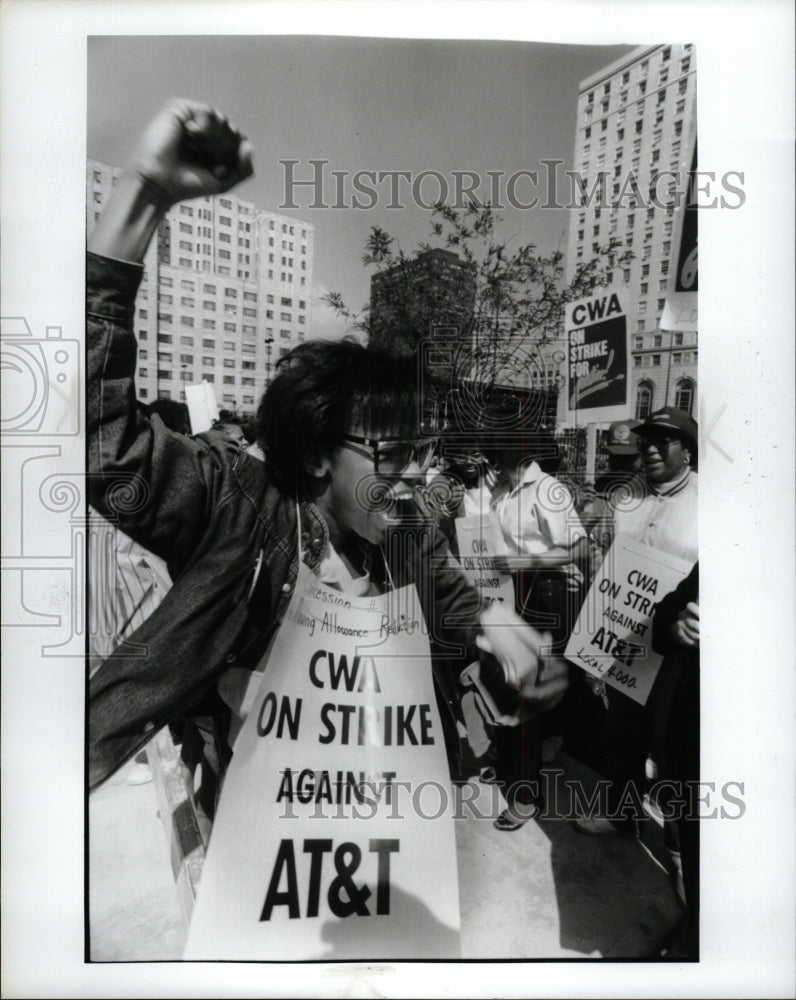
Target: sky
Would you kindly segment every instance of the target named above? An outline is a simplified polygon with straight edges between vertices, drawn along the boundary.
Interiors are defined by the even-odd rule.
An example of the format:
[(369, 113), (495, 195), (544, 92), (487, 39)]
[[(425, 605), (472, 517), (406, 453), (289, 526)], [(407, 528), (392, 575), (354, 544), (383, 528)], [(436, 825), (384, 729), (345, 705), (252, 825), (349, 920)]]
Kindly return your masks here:
[[(279, 160), (296, 159), (295, 179), (312, 177), (311, 159), (326, 159), (324, 200), (333, 203), (336, 195), (331, 170), (438, 171), (452, 185), (452, 171), (473, 170), (486, 179), (486, 171), (539, 170), (541, 159), (562, 159), (562, 170), (572, 168), (578, 82), (630, 50), (632, 46), (576, 46), (530, 43), (313, 37), (189, 36), (101, 36), (88, 40), (87, 155), (114, 164), (124, 164), (139, 131), (172, 95), (209, 102), (223, 111), (253, 142), (255, 175), (234, 190), (238, 197), (275, 212), (285, 203), (285, 168)], [(389, 209), (389, 181), (377, 185), (379, 200), (372, 209), (310, 208), (312, 191), (297, 187), (296, 210), (281, 209), (315, 225), (313, 328), (315, 335), (333, 334), (348, 326), (319, 303), (325, 291), (338, 291), (355, 312), (368, 300), (370, 274), (361, 263), (362, 249), (371, 225), (383, 226), (408, 253), (430, 236), (430, 211), (413, 204), (408, 184), (401, 182), (402, 209)], [(500, 233), (512, 246), (533, 242), (543, 251), (566, 250), (567, 210), (519, 210), (507, 205)], [(423, 202), (435, 201), (438, 183), (430, 176), (419, 190)], [(533, 193), (527, 178), (515, 190), (524, 201)], [(350, 206), (352, 190), (347, 180), (343, 201)], [(488, 180), (479, 188), (486, 196)]]

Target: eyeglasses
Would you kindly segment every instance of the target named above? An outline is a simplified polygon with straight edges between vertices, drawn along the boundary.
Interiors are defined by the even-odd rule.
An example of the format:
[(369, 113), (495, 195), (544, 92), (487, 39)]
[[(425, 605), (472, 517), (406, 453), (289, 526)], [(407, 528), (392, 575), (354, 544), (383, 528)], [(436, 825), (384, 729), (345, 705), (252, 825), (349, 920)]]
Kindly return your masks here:
[(343, 446), (373, 459), (375, 473), (395, 474), (403, 472), (414, 460), (422, 472), (426, 472), (431, 463), (438, 443), (438, 438), (425, 438), (415, 441), (398, 438), (387, 438), (377, 439), (350, 434), (343, 435), (345, 442), (353, 442), (367, 446), (371, 451), (354, 447), (348, 443)]
[(652, 446), (661, 453), (669, 451), (673, 445), (683, 443), (681, 438), (667, 435), (651, 435), (644, 437), (639, 437), (637, 447), (639, 452), (643, 452), (650, 446)]

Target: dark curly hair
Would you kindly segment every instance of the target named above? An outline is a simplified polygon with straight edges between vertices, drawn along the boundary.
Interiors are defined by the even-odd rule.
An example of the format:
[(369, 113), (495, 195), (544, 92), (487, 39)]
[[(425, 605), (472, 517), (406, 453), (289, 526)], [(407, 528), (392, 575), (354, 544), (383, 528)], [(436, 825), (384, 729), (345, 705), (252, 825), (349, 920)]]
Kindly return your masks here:
[(257, 440), (264, 453), (270, 473), (281, 488), (291, 489), (299, 485), (305, 475), (304, 463), (333, 455), (342, 445), (344, 435), (360, 427), (366, 435), (400, 436), (412, 439), (422, 436), (418, 383), (418, 364), (416, 356), (398, 357), (379, 349), (364, 347), (351, 337), (337, 341), (310, 341), (298, 346), (278, 362), (276, 375), (266, 390), (257, 411)]

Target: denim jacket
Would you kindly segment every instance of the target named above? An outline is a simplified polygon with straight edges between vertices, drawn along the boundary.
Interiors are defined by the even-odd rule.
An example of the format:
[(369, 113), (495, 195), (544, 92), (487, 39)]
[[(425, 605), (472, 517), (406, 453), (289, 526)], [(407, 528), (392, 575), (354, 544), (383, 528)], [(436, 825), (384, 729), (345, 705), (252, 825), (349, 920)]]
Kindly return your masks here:
[[(174, 585), (152, 615), (108, 658), (90, 680), (88, 713), (89, 787), (101, 783), (145, 744), (154, 732), (198, 704), (229, 665), (254, 665), (286, 610), (298, 571), (296, 501), (279, 491), (269, 477), (265, 463), (237, 451), (212, 435), (197, 440), (169, 431), (158, 417), (148, 418), (136, 404), (134, 381), (137, 347), (133, 331), (134, 307), (143, 267), (90, 254), (86, 263), (88, 502), (135, 540), (166, 561)], [(431, 633), (434, 675), (443, 716), (458, 717), (457, 673), (478, 655), (474, 644), (481, 601), (455, 565), (444, 537), (419, 507), (418, 529), (407, 533), (408, 542), (387, 546), (387, 562), (396, 587), (414, 582)], [(318, 508), (309, 501), (301, 503), (302, 549), (307, 565), (316, 572), (329, 535)]]

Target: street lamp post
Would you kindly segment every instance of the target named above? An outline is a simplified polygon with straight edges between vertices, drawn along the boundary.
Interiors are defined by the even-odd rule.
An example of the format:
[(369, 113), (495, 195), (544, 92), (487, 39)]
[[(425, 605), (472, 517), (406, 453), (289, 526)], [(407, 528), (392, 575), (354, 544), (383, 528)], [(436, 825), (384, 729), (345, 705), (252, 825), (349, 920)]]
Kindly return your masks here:
[(266, 387), (270, 384), (271, 376), (271, 358), (272, 346), (274, 342), (274, 338), (268, 338), (265, 340), (266, 356)]

